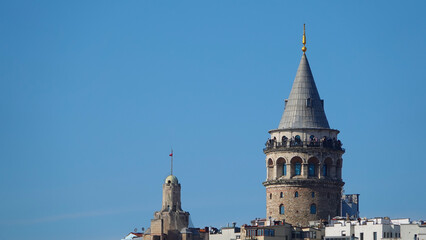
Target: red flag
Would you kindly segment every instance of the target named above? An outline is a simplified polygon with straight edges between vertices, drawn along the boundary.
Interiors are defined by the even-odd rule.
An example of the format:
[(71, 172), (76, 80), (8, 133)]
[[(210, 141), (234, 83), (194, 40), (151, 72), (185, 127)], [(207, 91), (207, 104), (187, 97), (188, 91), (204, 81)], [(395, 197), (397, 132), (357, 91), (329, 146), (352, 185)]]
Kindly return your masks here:
[(170, 153), (169, 156), (173, 156), (173, 153)]

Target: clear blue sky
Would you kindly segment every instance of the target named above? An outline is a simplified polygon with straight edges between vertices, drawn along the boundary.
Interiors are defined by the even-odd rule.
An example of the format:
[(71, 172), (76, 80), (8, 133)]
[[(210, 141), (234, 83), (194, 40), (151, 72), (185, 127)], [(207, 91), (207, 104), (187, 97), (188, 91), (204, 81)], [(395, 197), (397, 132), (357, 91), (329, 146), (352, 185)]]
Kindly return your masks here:
[(18, 236), (32, 239), (95, 240), (118, 240), (135, 228), (148, 227), (153, 212), (160, 209), (163, 179), (169, 174), (169, 152), (172, 144), (175, 152), (175, 172), (182, 184), (183, 209), (190, 212), (195, 227), (222, 226), (234, 221), (241, 225), (256, 217), (265, 217), (265, 157), (262, 151), (269, 130), (277, 127), (301, 57), (301, 39), (303, 22), (307, 24), (307, 54), (331, 127), (341, 130), (340, 137), (345, 147), (343, 175), (346, 193), (361, 193), (361, 214), (365, 217), (385, 216), (396, 217), (426, 218), (425, 158), (426, 116), (425, 96), (426, 84), (425, 52), (426, 1), (300, 1), (296, 4), (289, 1), (160, 1), (137, 0), (107, 1), (4, 1), (0, 1), (0, 160), (0, 240)]

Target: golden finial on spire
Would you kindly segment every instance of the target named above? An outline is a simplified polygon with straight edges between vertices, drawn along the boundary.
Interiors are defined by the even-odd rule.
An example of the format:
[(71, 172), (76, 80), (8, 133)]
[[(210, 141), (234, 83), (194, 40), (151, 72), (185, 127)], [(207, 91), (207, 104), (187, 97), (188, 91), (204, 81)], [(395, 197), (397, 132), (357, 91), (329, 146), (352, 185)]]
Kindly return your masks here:
[(303, 45), (302, 50), (304, 53), (304, 55), (307, 49), (305, 45), (306, 44), (306, 40), (305, 27), (305, 23), (304, 25), (304, 30), (303, 35), (302, 42), (304, 46)]

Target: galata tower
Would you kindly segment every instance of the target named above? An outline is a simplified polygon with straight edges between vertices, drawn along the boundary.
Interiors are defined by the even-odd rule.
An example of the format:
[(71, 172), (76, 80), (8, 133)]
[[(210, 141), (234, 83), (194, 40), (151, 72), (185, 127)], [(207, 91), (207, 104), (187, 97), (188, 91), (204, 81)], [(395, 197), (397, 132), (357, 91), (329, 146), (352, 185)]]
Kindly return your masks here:
[(320, 97), (314, 80), (306, 54), (306, 37), (304, 29), (302, 49), (303, 53), (289, 97), (285, 102), (285, 108), (278, 128), (269, 131), (270, 135), (264, 150), (266, 157), (267, 178), (263, 184), (266, 188), (266, 215), (269, 220), (282, 220), (296, 226), (308, 226), (309, 221), (327, 219), (340, 215), (340, 211), (342, 188), (344, 184), (341, 173), (343, 160), (342, 156), (345, 151), (338, 137), (339, 130), (330, 128), (324, 109), (324, 102)]

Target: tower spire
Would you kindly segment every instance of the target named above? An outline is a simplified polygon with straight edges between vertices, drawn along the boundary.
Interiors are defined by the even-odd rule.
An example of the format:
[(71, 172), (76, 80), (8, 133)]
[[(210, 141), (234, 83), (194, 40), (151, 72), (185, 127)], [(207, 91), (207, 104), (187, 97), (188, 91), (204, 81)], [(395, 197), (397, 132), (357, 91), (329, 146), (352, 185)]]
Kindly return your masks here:
[(304, 54), (305, 54), (305, 53), (307, 49), (305, 45), (306, 45), (306, 40), (305, 27), (305, 23), (304, 25), (304, 29), (302, 41), (303, 45), (302, 50)]

